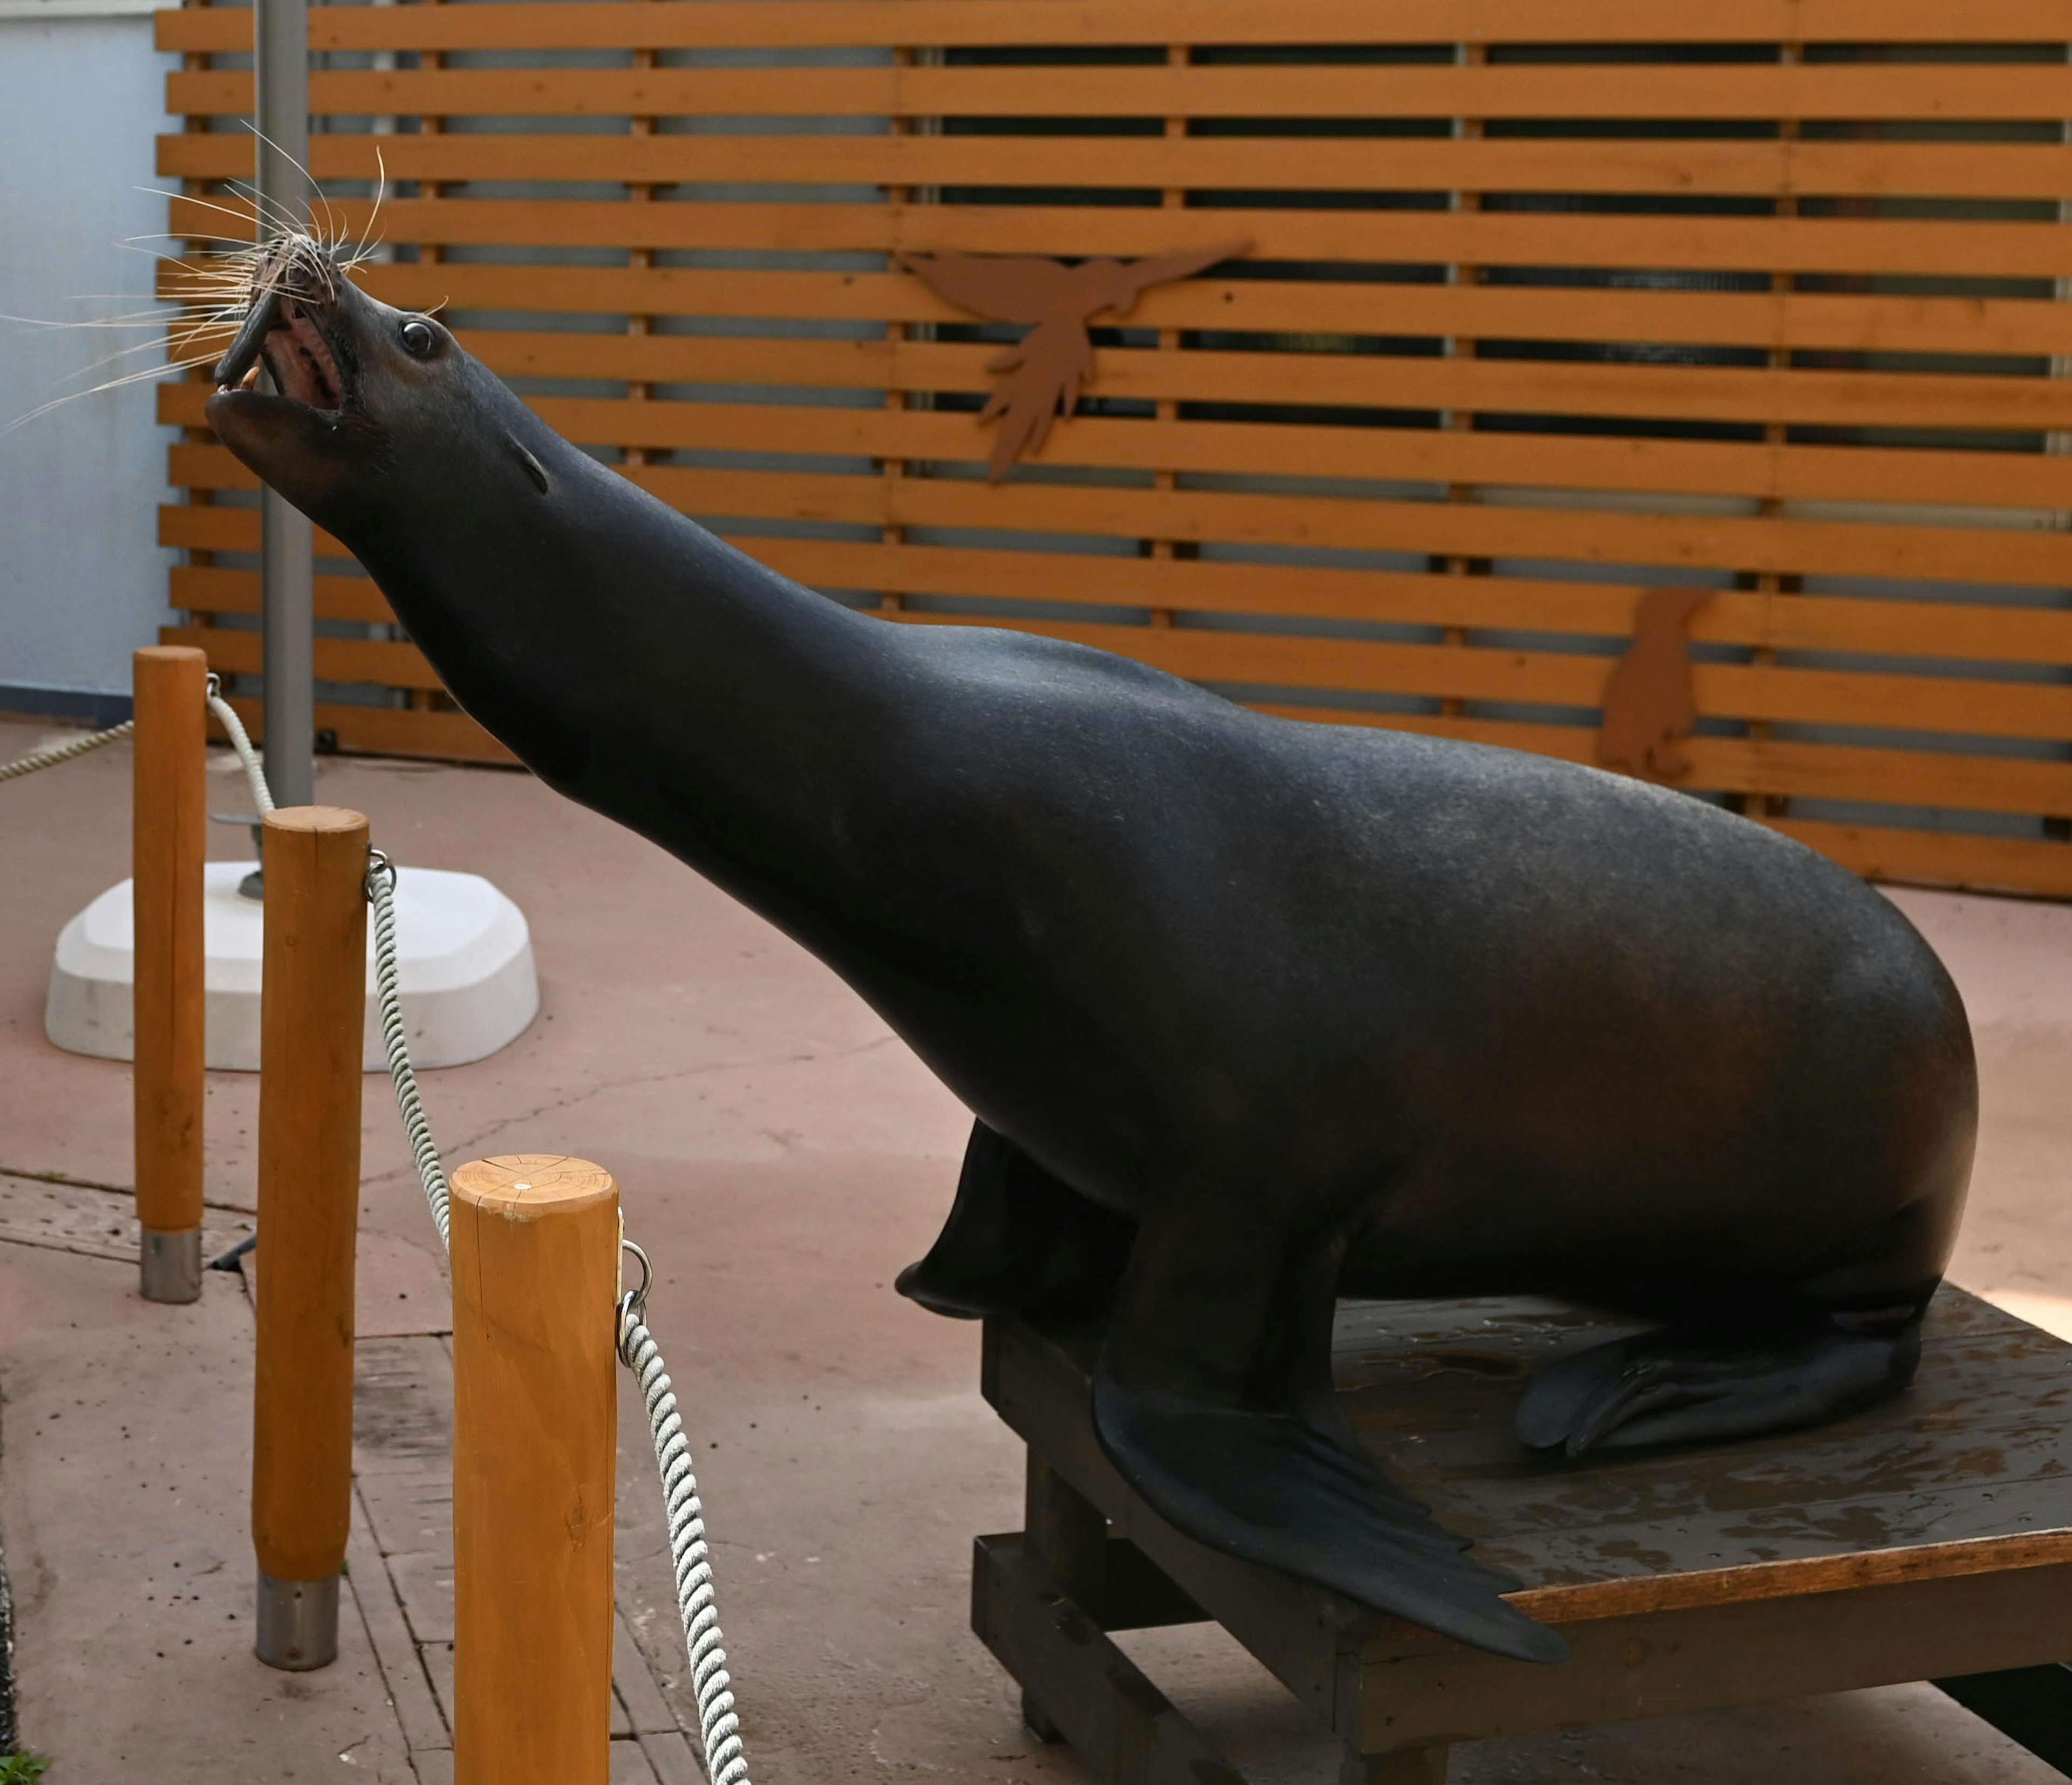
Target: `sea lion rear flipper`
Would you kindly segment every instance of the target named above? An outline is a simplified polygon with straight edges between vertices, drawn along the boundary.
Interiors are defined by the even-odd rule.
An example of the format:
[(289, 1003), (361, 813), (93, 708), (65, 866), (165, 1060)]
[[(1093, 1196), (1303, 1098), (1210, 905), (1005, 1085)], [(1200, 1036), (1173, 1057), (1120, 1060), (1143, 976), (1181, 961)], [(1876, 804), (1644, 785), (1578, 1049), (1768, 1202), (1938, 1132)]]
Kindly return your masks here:
[(898, 1291), (935, 1312), (957, 1318), (1084, 1312), (1105, 1307), (1123, 1271), (1136, 1231), (1129, 1219), (1092, 1203), (1046, 1170), (1026, 1154), (982, 1122), (976, 1122), (968, 1145), (953, 1206), (943, 1229), (926, 1256), (902, 1272), (895, 1282)]
[(1814, 1314), (1753, 1328), (1695, 1327), (1660, 1329), (1588, 1348), (1549, 1365), (1533, 1380), (1519, 1407), (1515, 1422), (1521, 1441), (1536, 1448), (1561, 1448), (1572, 1456), (1597, 1449), (1734, 1439), (1814, 1425), (1873, 1403), (1905, 1387), (1914, 1374), (1920, 1351), (1918, 1315), (1883, 1330), (1856, 1331), (1825, 1314)]
[(1171, 1222), (1145, 1222), (1094, 1380), (1092, 1418), (1103, 1448), (1130, 1485), (1177, 1529), (1219, 1550), (1316, 1581), (1361, 1603), (1475, 1646), (1518, 1659), (1556, 1662), (1568, 1653), (1562, 1636), (1510, 1607), (1501, 1595), (1518, 1585), (1464, 1555), (1468, 1542), (1443, 1530), (1423, 1506), (1389, 1481), (1355, 1442), (1329, 1383), (1329, 1341), (1338, 1252), (1279, 1273), (1266, 1242), (1248, 1245), (1223, 1224), (1196, 1219), (1176, 1236)]

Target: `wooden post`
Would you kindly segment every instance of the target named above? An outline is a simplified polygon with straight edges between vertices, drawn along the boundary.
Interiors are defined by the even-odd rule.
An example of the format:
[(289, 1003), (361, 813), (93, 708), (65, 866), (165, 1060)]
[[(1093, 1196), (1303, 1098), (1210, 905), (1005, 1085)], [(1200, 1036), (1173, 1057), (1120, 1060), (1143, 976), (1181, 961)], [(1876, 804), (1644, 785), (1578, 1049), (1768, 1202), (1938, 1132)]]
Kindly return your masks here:
[(351, 1495), (355, 1247), (360, 1175), (363, 1030), (365, 1011), (368, 821), (359, 813), (320, 806), (278, 809), (265, 819), (265, 882), (253, 1534), (260, 1569), (257, 1656), (269, 1665), (299, 1672), (323, 1666), (335, 1657), (339, 1578), (347, 1538)]
[(582, 1159), (519, 1155), (469, 1163), (452, 1174), (451, 1237), (455, 1405), (456, 1711), (454, 1729), (456, 1785), (606, 1785), (609, 1760), (617, 1389), (615, 1320), (620, 1232), (617, 1186), (606, 1171)]
[(133, 886), (134, 1162), (142, 1294), (158, 1302), (192, 1302), (200, 1297), (204, 1194), (204, 863), (206, 830), (206, 656), (196, 648), (154, 647), (138, 650), (134, 660)]

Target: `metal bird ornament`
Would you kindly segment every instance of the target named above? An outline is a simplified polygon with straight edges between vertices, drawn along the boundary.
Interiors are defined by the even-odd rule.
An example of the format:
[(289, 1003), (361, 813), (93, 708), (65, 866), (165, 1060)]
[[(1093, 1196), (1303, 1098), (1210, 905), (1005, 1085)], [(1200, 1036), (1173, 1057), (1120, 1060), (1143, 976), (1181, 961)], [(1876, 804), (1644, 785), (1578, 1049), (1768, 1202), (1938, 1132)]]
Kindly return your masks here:
[(1089, 323), (1103, 311), (1127, 317), (1145, 290), (1186, 278), (1250, 251), (1249, 241), (1123, 262), (1103, 257), (1069, 266), (1053, 259), (1034, 257), (946, 254), (899, 257), (898, 263), (949, 302), (992, 321), (1034, 325), (1020, 343), (989, 364), (989, 371), (1005, 375), (980, 413), (980, 423), (1001, 422), (989, 459), (989, 481), (999, 483), (1018, 459), (1041, 448), (1057, 415), (1070, 414), (1094, 375)]

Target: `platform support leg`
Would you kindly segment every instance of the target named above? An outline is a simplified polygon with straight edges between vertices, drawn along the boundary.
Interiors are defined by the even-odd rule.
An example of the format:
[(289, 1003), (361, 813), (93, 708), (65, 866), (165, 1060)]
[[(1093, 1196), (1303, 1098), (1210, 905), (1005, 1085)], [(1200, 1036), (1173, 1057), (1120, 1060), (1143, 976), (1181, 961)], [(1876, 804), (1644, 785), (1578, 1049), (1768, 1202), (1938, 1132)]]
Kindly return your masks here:
[[(1084, 1608), (1099, 1607), (1105, 1602), (1108, 1536), (1106, 1518), (1031, 1448), (1027, 1452), (1025, 1493), (1025, 1549), (1030, 1557), (1067, 1597)], [(1065, 1741), (1063, 1732), (1025, 1687), (1022, 1695), (1022, 1717), (1026, 1727), (1042, 1742), (1051, 1746)]]
[(2059, 1772), (2072, 1777), (2072, 1664), (2046, 1664), (1935, 1680), (1930, 1683)]
[(1383, 1754), (1363, 1754), (1348, 1750), (1341, 1766), (1340, 1785), (1447, 1785), (1449, 1748), (1444, 1744), (1434, 1746), (1396, 1750)]

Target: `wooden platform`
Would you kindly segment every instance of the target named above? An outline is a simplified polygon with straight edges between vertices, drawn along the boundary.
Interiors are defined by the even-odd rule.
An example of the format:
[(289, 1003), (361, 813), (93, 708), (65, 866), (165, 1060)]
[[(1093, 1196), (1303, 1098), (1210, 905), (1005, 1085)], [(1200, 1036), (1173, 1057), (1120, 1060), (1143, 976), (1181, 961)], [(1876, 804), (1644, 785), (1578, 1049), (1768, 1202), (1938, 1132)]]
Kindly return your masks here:
[(1945, 1288), (1933, 1306), (1918, 1382), (1900, 1401), (1817, 1430), (1762, 1441), (1569, 1464), (1526, 1452), (1511, 1433), (1511, 1413), (1527, 1377), (1553, 1356), (1630, 1330), (1560, 1305), (1513, 1300), (1342, 1306), (1336, 1337), (1338, 1380), (1356, 1426), (1381, 1463), (1494, 1564), (1525, 1583), (1513, 1602), (1569, 1636), (1573, 1658), (1551, 1668), (1489, 1655), (1359, 1607), (1326, 1590), (1211, 1553), (1169, 1527), (1124, 1484), (1094, 1441), (1087, 1390), (1099, 1332), (987, 1324), (983, 1386), (987, 1399), (1030, 1447), (1027, 1531), (977, 1540), (973, 1627), (1022, 1685), (1032, 1729), (1071, 1742), (1106, 1780), (1215, 1785), (1239, 1779), (1103, 1631), (1215, 1618), (1345, 1742), (1348, 1784), (1437, 1785), (1451, 1742), (1929, 1679), (2072, 1775), (2072, 1347), (1961, 1291)]

